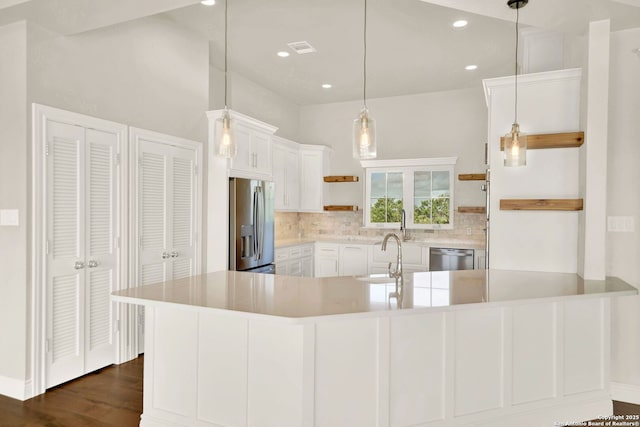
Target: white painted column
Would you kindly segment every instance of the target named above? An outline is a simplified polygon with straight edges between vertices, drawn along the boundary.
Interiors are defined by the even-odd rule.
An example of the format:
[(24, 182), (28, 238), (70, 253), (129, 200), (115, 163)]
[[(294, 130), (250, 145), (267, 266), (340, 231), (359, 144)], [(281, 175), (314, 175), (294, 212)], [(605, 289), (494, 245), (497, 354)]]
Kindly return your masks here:
[(582, 187), (584, 202), (584, 211), (580, 215), (580, 248), (578, 273), (586, 279), (595, 280), (603, 280), (605, 276), (606, 248), (607, 171), (608, 109), (609, 87), (609, 74), (610, 24), (609, 20), (591, 22), (589, 30), (587, 93), (585, 144), (581, 147)]

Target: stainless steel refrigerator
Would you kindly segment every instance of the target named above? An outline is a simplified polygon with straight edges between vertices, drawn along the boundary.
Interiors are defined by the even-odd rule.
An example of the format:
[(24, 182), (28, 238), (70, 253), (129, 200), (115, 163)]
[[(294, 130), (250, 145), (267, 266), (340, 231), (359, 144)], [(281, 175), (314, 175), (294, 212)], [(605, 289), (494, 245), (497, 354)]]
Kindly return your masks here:
[(246, 271), (275, 274), (274, 255), (274, 182), (239, 178), (229, 178), (229, 270)]

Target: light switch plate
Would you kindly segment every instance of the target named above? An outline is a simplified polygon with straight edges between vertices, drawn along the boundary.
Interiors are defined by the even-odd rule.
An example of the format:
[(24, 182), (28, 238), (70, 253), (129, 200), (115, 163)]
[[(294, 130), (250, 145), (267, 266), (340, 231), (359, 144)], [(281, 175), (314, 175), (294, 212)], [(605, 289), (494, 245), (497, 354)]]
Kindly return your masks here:
[(607, 230), (610, 232), (635, 232), (635, 224), (634, 217), (630, 216), (607, 216)]
[(19, 209), (0, 209), (0, 226), (19, 226)]

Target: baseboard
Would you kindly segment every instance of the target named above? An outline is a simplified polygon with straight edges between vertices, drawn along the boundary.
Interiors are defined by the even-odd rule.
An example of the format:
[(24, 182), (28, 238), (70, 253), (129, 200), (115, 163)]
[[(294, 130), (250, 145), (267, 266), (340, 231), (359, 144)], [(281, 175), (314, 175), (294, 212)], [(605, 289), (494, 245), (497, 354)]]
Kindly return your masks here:
[(617, 401), (630, 403), (640, 405), (640, 385), (615, 382), (611, 382), (610, 387), (611, 394), (613, 400)]
[(0, 394), (19, 400), (23, 401), (33, 397), (33, 391), (32, 384), (31, 380), (23, 381), (3, 376), (0, 376)]

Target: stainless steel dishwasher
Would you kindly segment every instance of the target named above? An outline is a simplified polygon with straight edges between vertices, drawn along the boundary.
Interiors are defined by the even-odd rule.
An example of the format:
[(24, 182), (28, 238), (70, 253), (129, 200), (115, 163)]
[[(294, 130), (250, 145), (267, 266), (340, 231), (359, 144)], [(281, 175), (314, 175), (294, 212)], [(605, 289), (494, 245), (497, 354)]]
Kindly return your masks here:
[(474, 249), (441, 248), (430, 247), (429, 270), (432, 271), (441, 271), (464, 270), (474, 269)]

